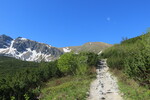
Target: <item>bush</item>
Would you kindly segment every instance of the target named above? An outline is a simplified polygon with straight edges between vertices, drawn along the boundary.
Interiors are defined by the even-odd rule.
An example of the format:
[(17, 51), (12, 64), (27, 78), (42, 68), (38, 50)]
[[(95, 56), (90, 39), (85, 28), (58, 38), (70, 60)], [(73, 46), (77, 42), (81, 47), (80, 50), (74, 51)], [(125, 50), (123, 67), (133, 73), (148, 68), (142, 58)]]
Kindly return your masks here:
[(68, 74), (72, 74), (75, 75), (75, 71), (77, 67), (76, 59), (76, 55), (72, 53), (67, 53), (63, 55), (62, 55), (58, 61), (58, 67), (60, 71), (66, 75)]
[(105, 51), (102, 53), (101, 58), (107, 58), (107, 62), (110, 68), (122, 70), (124, 72), (129, 76), (140, 83), (141, 85), (148, 86), (150, 89), (150, 37), (150, 33), (148, 33), (134, 38), (123, 41), (122, 42), (121, 44), (114, 45), (114, 46), (109, 48)]
[[(36, 64), (39, 66), (35, 67), (26, 67), (16, 71), (16, 73), (14, 70), (13, 74), (10, 73), (6, 74), (6, 76), (2, 78), (1, 76), (0, 79), (0, 99), (9, 100), (14, 98), (14, 97), (18, 100), (23, 100), (28, 99), (29, 96), (31, 100), (35, 99), (39, 94), (39, 88), (36, 87), (40, 87), (42, 83), (47, 81), (49, 79), (58, 75), (55, 74), (61, 75), (60, 74), (57, 67), (57, 61), (54, 62), (50, 62), (48, 63), (44, 62)], [(22, 62), (26, 64), (30, 63), (28, 62)], [(16, 63), (18, 62), (14, 62), (12, 63)]]
[(76, 71), (76, 75), (85, 75), (87, 71), (88, 67), (87, 62), (88, 59), (87, 56), (86, 56), (81, 55), (77, 57), (77, 62), (76, 60), (77, 66)]
[(82, 75), (87, 73), (89, 67), (92, 66), (96, 66), (98, 58), (97, 54), (93, 53), (84, 52), (77, 54), (71, 53), (67, 53), (61, 56), (59, 60), (58, 61), (58, 67), (60, 71), (66, 75), (70, 74), (73, 75)]
[[(0, 63), (1, 66), (0, 66), (2, 70), (0, 72), (0, 100), (8, 100), (16, 98), (18, 100), (23, 100), (28, 99), (35, 100), (38, 96), (40, 93), (40, 88), (43, 83), (43, 82), (47, 82), (50, 78), (57, 77), (62, 77), (62, 75), (84, 75), (87, 73), (89, 66), (90, 65), (94, 65), (95, 63), (96, 62), (92, 59), (96, 59), (96, 56), (93, 54), (85, 53), (81, 54), (67, 53), (63, 55), (57, 60), (53, 62), (40, 62), (42, 63), (30, 62), (22, 61), (10, 58), (6, 58), (4, 57), (0, 58), (2, 60)], [(19, 65), (21, 65), (21, 66), (18, 70)], [(9, 63), (13, 61), (13, 65), (12, 63)], [(9, 73), (9, 70), (13, 70), (11, 71)], [(6, 68), (2, 68), (6, 66)], [(92, 62), (87, 62), (90, 61)]]

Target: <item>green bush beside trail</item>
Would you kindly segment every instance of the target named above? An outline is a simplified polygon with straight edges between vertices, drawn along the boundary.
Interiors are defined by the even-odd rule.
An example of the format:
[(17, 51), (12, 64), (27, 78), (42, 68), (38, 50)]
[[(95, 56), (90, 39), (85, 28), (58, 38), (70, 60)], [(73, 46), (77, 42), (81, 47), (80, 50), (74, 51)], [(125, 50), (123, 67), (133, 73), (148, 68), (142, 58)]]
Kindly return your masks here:
[(109, 48), (104, 51), (101, 55), (102, 58), (107, 58), (107, 62), (110, 68), (115, 69), (121, 70), (127, 75), (131, 78), (137, 81), (140, 85), (150, 88), (150, 33), (148, 33), (137, 37), (126, 40), (121, 42), (121, 44), (117, 44), (112, 47)]

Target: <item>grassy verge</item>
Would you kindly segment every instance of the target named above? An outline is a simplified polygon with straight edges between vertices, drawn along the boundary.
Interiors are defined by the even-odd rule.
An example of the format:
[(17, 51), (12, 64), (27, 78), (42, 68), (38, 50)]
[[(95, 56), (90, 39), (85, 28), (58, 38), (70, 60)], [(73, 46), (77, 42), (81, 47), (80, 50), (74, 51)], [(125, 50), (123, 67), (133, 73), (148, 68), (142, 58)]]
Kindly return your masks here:
[(125, 100), (150, 100), (150, 90), (147, 88), (141, 86), (136, 82), (132, 79), (131, 79), (125, 75), (122, 71), (111, 69), (111, 71), (118, 79), (118, 83), (120, 90), (124, 95), (123, 96)]
[(87, 95), (86, 93), (89, 89), (91, 81), (94, 79), (95, 79), (95, 75), (88, 75), (86, 76), (67, 76), (62, 78), (56, 79), (54, 79), (50, 80), (42, 90), (42, 99), (40, 100), (85, 100)]

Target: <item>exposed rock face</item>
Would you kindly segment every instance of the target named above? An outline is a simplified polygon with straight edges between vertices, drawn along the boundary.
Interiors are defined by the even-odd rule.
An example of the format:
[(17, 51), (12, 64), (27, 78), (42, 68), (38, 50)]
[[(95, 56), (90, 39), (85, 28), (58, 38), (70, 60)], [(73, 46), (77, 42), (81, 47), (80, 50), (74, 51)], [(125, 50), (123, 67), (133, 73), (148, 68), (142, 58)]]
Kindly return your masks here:
[(6, 48), (10, 46), (11, 42), (13, 39), (10, 37), (5, 35), (1, 35), (0, 38), (0, 48)]
[(0, 38), (0, 54), (2, 55), (14, 57), (18, 59), (20, 59), (28, 61), (51, 61), (57, 59), (61, 54), (62, 56), (63, 52), (56, 48), (46, 44), (37, 42), (35, 41), (30, 40), (25, 38), (19, 37), (18, 38), (13, 40), (11, 37), (5, 35), (1, 35)]

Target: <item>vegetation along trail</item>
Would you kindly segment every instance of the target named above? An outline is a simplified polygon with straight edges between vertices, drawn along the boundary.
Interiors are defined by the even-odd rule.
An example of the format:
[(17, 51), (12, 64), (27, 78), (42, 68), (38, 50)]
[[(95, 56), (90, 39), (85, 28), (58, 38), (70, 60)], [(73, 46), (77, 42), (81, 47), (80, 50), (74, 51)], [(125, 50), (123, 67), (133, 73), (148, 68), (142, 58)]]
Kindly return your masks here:
[(119, 91), (116, 78), (110, 74), (111, 73), (107, 70), (109, 69), (106, 64), (106, 60), (104, 59), (100, 61), (100, 65), (98, 66), (99, 68), (98, 67), (96, 71), (97, 73), (97, 79), (94, 81), (92, 83), (90, 87), (90, 92), (89, 96), (87, 100), (123, 100), (123, 99), (120, 94)]

